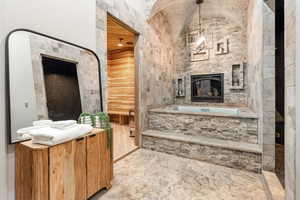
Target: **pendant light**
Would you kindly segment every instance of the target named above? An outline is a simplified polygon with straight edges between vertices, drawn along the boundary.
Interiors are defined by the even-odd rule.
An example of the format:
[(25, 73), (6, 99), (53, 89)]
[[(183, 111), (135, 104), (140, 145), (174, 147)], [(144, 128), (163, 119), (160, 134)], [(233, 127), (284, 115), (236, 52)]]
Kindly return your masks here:
[(123, 47), (124, 46), (123, 43), (123, 38), (120, 38), (119, 41), (118, 45), (119, 47)]
[(202, 35), (203, 29), (202, 31), (201, 20), (201, 3), (203, 3), (203, 0), (196, 0), (196, 4), (198, 5), (198, 9), (199, 21), (199, 32), (198, 37), (196, 41), (196, 45), (197, 49), (201, 49), (200, 50), (202, 49), (204, 44), (206, 40), (206, 38)]

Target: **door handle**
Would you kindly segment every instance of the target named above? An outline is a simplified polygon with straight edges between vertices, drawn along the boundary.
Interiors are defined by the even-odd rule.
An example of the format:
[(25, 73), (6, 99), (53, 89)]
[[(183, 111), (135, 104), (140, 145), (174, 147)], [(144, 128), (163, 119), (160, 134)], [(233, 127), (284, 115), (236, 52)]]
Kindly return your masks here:
[(77, 138), (76, 141), (78, 142), (83, 140), (85, 138), (83, 137), (79, 138)]

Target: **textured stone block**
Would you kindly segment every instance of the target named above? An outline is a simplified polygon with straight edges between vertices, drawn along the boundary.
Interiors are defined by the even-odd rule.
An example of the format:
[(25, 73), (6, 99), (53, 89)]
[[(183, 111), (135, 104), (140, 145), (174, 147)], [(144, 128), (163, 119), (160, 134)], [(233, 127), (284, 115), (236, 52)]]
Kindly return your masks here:
[(147, 136), (143, 136), (142, 143), (143, 148), (175, 155), (187, 158), (203, 161), (232, 168), (246, 170), (261, 173), (261, 154), (257, 153), (239, 151), (226, 148), (202, 145), (176, 141), (153, 137)]
[(149, 115), (149, 128), (154, 130), (167, 131), (177, 132), (186, 135), (203, 136), (225, 140), (236, 141), (257, 144), (258, 142), (258, 134), (257, 119), (250, 119), (227, 117), (211, 116), (199, 115), (177, 114), (160, 113), (150, 112)]

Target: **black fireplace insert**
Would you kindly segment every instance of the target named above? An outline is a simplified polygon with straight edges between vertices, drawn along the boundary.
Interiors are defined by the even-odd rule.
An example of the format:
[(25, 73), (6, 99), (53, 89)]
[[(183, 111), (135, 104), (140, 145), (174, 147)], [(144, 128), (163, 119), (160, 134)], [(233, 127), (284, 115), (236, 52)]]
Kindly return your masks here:
[(206, 75), (192, 75), (191, 78), (191, 101), (194, 102), (211, 102), (220, 103), (224, 102), (224, 74), (208, 74)]

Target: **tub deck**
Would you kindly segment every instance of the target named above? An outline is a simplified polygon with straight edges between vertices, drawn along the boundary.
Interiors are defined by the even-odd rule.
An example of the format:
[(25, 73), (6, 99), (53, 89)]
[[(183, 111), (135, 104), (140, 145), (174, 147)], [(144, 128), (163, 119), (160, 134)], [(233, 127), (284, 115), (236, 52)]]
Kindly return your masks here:
[[(212, 116), (223, 117), (242, 118), (256, 119), (258, 118), (256, 113), (255, 113), (248, 108), (246, 107), (242, 107), (222, 106), (203, 106), (185, 105), (171, 105), (167, 106), (158, 108), (150, 109), (149, 112), (152, 113), (159, 113), (176, 114), (195, 115)], [(175, 111), (174, 106), (183, 106), (199, 108), (216, 108), (233, 109), (237, 109), (239, 110), (239, 114), (221, 113), (213, 112), (215, 113), (205, 112), (198, 112), (182, 111), (176, 110)]]

